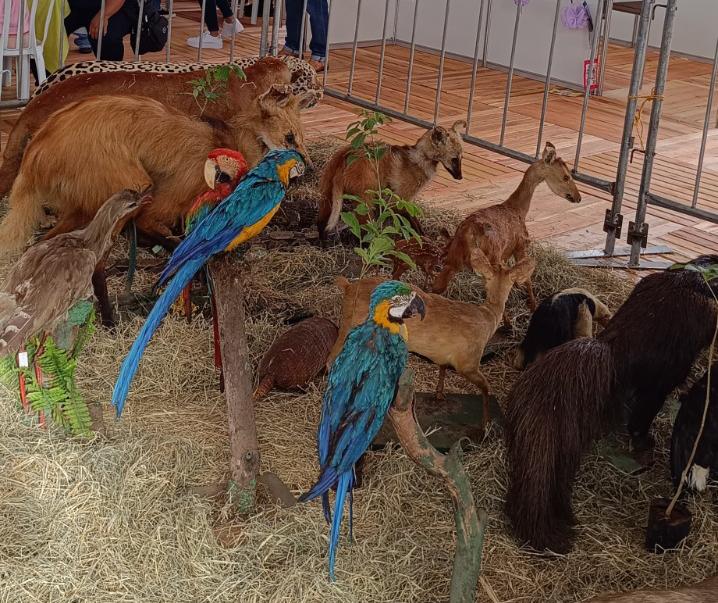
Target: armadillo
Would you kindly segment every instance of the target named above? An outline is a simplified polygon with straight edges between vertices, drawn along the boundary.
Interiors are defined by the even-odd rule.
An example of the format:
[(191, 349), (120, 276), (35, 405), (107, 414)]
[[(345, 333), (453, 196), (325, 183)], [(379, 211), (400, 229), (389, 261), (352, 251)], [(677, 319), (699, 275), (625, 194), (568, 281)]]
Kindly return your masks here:
[(304, 387), (324, 368), (329, 354), (338, 336), (338, 329), (330, 320), (319, 317), (313, 317), (302, 321), (290, 328), (278, 338), (265, 354), (259, 365), (259, 384), (254, 394), (254, 400), (262, 399), (275, 387), (283, 390)]

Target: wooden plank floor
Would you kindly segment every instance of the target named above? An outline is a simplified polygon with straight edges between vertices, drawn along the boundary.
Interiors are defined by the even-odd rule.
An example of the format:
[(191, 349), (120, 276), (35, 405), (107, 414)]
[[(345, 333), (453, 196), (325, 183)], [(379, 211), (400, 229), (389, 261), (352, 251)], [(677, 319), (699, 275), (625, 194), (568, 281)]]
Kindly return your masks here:
[[(709, 64), (675, 56), (671, 61), (651, 190), (686, 204), (691, 199), (711, 69)], [(608, 56), (604, 97), (591, 98), (582, 149), (580, 170), (614, 180), (633, 56), (633, 49), (611, 45)], [(466, 144), (463, 181), (455, 181), (442, 169), (422, 194), (423, 203), (464, 213), (503, 200), (517, 185), (526, 166), (521, 162)], [(588, 186), (580, 185), (584, 201), (576, 206), (555, 197), (545, 186), (539, 187), (527, 221), (532, 236), (571, 250), (601, 247), (605, 237), (601, 227), (611, 196)], [(668, 258), (681, 259), (708, 252), (718, 252), (718, 225), (652, 206), (648, 210), (649, 243), (670, 245), (674, 251)], [(513, 82), (504, 144), (530, 154), (535, 153), (543, 93), (543, 83), (516, 75)], [(495, 142), (499, 140), (507, 75), (502, 71), (479, 68), (472, 104), (471, 134)], [(550, 94), (543, 139), (552, 141), (566, 160), (573, 164), (583, 99), (557, 87)], [(471, 63), (447, 57), (441, 91), (440, 123), (447, 124), (466, 117), (470, 93)], [(417, 50), (411, 85), (410, 114), (433, 121), (439, 58), (436, 54)], [(346, 127), (359, 111), (356, 106), (327, 97), (321, 106), (305, 112), (304, 123), (308, 137), (329, 136), (343, 137)], [(389, 44), (386, 50), (380, 101), (392, 109), (403, 110), (407, 78), (408, 48)], [(199, 27), (196, 2), (176, 1), (171, 56), (175, 62), (197, 61), (197, 50), (186, 46), (186, 36), (196, 35)], [(352, 94), (370, 100), (375, 99), (381, 46), (358, 49)], [(718, 213), (718, 129), (709, 132), (699, 206)], [(351, 49), (332, 50), (328, 86), (345, 92), (349, 82)], [(624, 204), (624, 233), (634, 214), (643, 158), (638, 152), (628, 174)], [(383, 128), (383, 139), (396, 144), (412, 144), (423, 130), (405, 122), (395, 121)], [(236, 38), (235, 56), (256, 55), (259, 45), (259, 28), (245, 23), (246, 30)], [(649, 94), (657, 64), (657, 53), (649, 50), (642, 94)], [(19, 111), (1, 110), (0, 115), (0, 135), (3, 144)], [(221, 61), (229, 58), (229, 43), (225, 42), (224, 50), (202, 50), (203, 61)], [(642, 119), (645, 140), (650, 103), (645, 104)], [(87, 60), (87, 56), (72, 51), (67, 62)], [(165, 53), (144, 56), (143, 60), (165, 60)], [(132, 57), (128, 44), (126, 58)]]

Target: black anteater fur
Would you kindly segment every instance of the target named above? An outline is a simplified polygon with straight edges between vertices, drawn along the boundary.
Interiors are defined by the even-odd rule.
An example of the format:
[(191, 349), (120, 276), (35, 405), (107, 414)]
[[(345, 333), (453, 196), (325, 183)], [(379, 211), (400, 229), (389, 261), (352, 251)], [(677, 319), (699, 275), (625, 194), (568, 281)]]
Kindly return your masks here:
[[(702, 378), (694, 384), (690, 390), (681, 397), (681, 406), (674, 423), (671, 441), (671, 473), (674, 487), (678, 487), (683, 472), (688, 462), (703, 416), (708, 384), (708, 370)], [(718, 470), (718, 364), (714, 364), (711, 370), (711, 385), (709, 407), (703, 433), (694, 458), (694, 465), (714, 473)], [(700, 491), (705, 490), (705, 479), (707, 475), (700, 476), (689, 472), (687, 478), (689, 490), (696, 489)]]
[[(685, 381), (697, 356), (712, 340), (718, 309), (702, 274), (687, 269), (649, 275), (638, 284), (603, 332), (594, 340), (585, 338), (569, 342), (551, 350), (519, 376), (507, 400), (506, 433), (509, 474), (506, 510), (519, 540), (538, 550), (548, 549), (560, 553), (570, 550), (573, 536), (572, 487), (582, 454), (603, 429), (613, 426), (627, 402), (630, 408), (629, 429), (634, 438), (646, 438), (653, 420), (670, 392)], [(718, 263), (718, 255), (696, 261)], [(718, 278), (710, 285), (718, 290)]]

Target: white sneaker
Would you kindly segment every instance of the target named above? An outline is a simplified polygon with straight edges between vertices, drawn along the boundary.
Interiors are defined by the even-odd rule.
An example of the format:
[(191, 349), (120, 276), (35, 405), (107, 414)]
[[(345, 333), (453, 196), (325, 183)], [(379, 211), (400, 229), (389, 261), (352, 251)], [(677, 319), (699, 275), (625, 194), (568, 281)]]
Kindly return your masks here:
[[(223, 45), (222, 37), (218, 36), (213, 36), (207, 31), (202, 32), (202, 48), (209, 49), (222, 49)], [(200, 37), (196, 36), (188, 38), (186, 42), (191, 47), (198, 48)]]
[(234, 23), (228, 23), (224, 22), (222, 29), (222, 38), (226, 40), (231, 40), (233, 34), (237, 34), (241, 33), (245, 29), (241, 23), (238, 19), (234, 19)]

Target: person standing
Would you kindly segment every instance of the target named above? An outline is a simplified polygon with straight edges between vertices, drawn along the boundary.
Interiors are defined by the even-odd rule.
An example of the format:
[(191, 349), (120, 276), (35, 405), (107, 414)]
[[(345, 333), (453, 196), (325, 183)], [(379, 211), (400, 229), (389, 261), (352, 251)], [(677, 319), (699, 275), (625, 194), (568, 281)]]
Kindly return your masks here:
[[(326, 59), (328, 26), (329, 20), (329, 10), (327, 0), (307, 0), (307, 11), (310, 17), (311, 36), (310, 45), (311, 57), (309, 62), (316, 71), (324, 70)], [(300, 40), (304, 19), (303, 10), (304, 0), (286, 0), (286, 33), (285, 44), (280, 54), (294, 56), (300, 56)]]
[[(212, 49), (221, 49), (223, 46), (223, 40), (231, 40), (233, 34), (237, 34), (243, 31), (243, 26), (234, 14), (230, 5), (230, 0), (205, 0), (205, 9), (203, 17), (207, 30), (202, 32), (202, 47)], [(187, 43), (190, 47), (199, 48), (199, 36), (195, 36), (187, 39)], [(221, 36), (220, 36), (217, 12), (218, 7), (223, 15), (223, 22)], [(198, 0), (200, 5), (202, 5), (202, 0)]]

